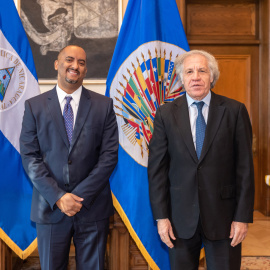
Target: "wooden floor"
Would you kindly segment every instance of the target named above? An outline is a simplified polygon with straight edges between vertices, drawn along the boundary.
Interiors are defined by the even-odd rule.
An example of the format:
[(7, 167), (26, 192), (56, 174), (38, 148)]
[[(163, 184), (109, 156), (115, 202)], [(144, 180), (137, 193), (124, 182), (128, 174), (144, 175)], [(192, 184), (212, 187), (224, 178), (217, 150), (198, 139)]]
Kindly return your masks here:
[(241, 269), (246, 270), (270, 270), (270, 217), (266, 217), (261, 213), (256, 211), (254, 214), (254, 223), (249, 225), (249, 229), (247, 238), (243, 241), (242, 258), (242, 265)]
[(254, 211), (254, 223), (249, 225), (249, 229), (247, 238), (244, 240), (243, 245), (242, 255), (245, 256), (269, 256), (270, 258), (270, 217), (266, 217), (258, 211)]
[[(249, 225), (249, 230), (247, 238), (243, 241), (242, 258), (242, 265), (241, 270), (270, 270), (270, 217), (266, 217), (259, 212), (254, 212), (254, 223)], [(18, 262), (18, 264), (14, 266), (14, 270), (39, 270), (40, 267), (37, 255), (38, 255), (36, 250), (25, 262)], [(74, 251), (71, 251), (71, 255), (70, 259), (69, 270), (74, 270), (77, 268), (75, 266)], [(207, 269), (203, 266), (203, 262), (201, 262), (200, 270)]]

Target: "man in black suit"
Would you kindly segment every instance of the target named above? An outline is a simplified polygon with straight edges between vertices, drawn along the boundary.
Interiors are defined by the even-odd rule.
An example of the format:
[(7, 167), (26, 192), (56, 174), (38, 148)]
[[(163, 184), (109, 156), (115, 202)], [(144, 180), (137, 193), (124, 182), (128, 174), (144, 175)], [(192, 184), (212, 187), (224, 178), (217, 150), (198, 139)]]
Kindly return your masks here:
[(55, 68), (58, 72), (58, 79), (56, 87), (49, 91), (26, 101), (20, 140), (20, 148), (23, 165), (25, 170), (33, 184), (33, 192), (31, 212), (31, 220), (36, 222), (38, 245), (41, 266), (42, 270), (57, 269), (67, 269), (71, 239), (73, 238), (76, 254), (76, 268), (81, 270), (90, 269), (103, 270), (105, 249), (109, 226), (109, 218), (114, 212), (109, 182), (109, 178), (117, 162), (118, 148), (118, 132), (115, 114), (113, 110), (113, 103), (111, 99), (86, 89), (82, 85), (86, 72), (86, 52), (80, 46), (67, 46), (61, 50), (55, 63)]
[(207, 270), (239, 270), (241, 263), (241, 243), (247, 235), (248, 223), (253, 222), (254, 186), (254, 178), (252, 154), (252, 131), (248, 113), (244, 105), (237, 101), (218, 95), (211, 91), (219, 77), (218, 65), (214, 57), (207, 52), (195, 50), (181, 54), (175, 62), (177, 71), (186, 93), (171, 103), (161, 106), (156, 113), (153, 136), (150, 142), (148, 172), (151, 205), (161, 239), (169, 248), (171, 269), (198, 270), (200, 250), (203, 242), (206, 254)]

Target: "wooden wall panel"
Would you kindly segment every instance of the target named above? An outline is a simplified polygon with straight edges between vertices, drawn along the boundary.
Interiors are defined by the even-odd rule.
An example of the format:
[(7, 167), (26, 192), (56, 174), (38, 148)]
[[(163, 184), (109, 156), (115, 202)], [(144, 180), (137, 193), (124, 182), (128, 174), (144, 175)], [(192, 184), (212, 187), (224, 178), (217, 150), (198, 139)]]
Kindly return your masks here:
[(146, 261), (142, 255), (134, 241), (131, 238), (129, 249), (130, 247), (130, 270), (144, 270), (148, 269), (148, 265)]
[(255, 18), (256, 7), (255, 4), (225, 4), (211, 4), (207, 5), (203, 4), (191, 4), (187, 6), (187, 36), (200, 36), (204, 35), (211, 36), (216, 38), (219, 36), (234, 36), (238, 38), (244, 39), (249, 38), (255, 38), (256, 21)]
[(250, 75), (251, 77), (250, 70), (251, 70), (250, 66), (251, 62), (250, 59), (250, 55), (215, 55), (216, 59), (218, 60), (220, 72), (220, 77), (215, 87), (214, 92), (234, 99), (239, 101), (245, 104), (250, 114), (250, 93), (251, 85)]
[(139, 250), (135, 243), (132, 239), (122, 220), (116, 211), (110, 223), (110, 233), (108, 239), (108, 245), (106, 254), (107, 254), (109, 270), (150, 270), (149, 266)]
[(111, 220), (110, 228), (111, 228), (108, 241), (108, 247), (107, 252), (109, 260), (109, 269), (112, 270), (129, 270), (129, 246), (130, 236), (128, 231), (125, 226), (120, 217), (116, 212)]
[(0, 239), (0, 270), (12, 270), (12, 250), (6, 245), (4, 241)]
[(261, 178), (261, 184), (260, 189), (262, 212), (266, 215), (270, 216), (270, 187), (266, 185), (264, 179), (265, 175), (270, 175), (270, 0), (259, 0), (260, 16), (259, 25), (261, 42), (260, 49), (260, 70), (259, 74), (260, 82), (259, 112), (260, 136), (259, 158)]
[(240, 38), (246, 38), (255, 37), (255, 14), (256, 8), (255, 4), (251, 4), (243, 5), (245, 4), (227, 5), (217, 5), (213, 4), (209, 5), (199, 4), (193, 4), (187, 6), (187, 35), (192, 36), (199, 36), (203, 35), (212, 36), (231, 36), (237, 36)]

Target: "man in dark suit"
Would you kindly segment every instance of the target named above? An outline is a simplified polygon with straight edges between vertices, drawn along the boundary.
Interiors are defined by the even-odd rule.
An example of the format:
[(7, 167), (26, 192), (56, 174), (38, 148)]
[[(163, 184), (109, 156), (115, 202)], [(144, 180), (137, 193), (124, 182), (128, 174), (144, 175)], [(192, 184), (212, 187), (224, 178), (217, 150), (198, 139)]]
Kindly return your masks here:
[(67, 269), (71, 239), (73, 238), (76, 254), (76, 269), (94, 269), (99, 270), (104, 269), (104, 258), (106, 243), (109, 227), (109, 218), (114, 212), (109, 182), (109, 178), (117, 162), (118, 144), (118, 129), (111, 99), (88, 90), (82, 86), (83, 80), (87, 72), (85, 51), (80, 46), (68, 46), (61, 50), (55, 63), (55, 68), (58, 72), (58, 79), (56, 87), (49, 91), (26, 101), (20, 140), (20, 148), (23, 165), (25, 170), (33, 184), (33, 192), (31, 212), (31, 219), (36, 223), (39, 255), (42, 269)]
[(252, 154), (252, 130), (247, 110), (242, 103), (216, 94), (210, 91), (214, 86), (219, 76), (218, 66), (214, 57), (207, 52), (194, 50), (179, 56), (175, 62), (177, 71), (186, 93), (171, 103), (161, 106), (156, 113), (153, 136), (150, 142), (148, 172), (151, 205), (161, 239), (169, 248), (171, 269), (198, 270), (200, 250), (203, 242), (206, 254), (207, 270), (239, 270), (241, 263), (241, 243), (247, 235), (248, 223), (253, 222), (254, 186), (254, 178)]

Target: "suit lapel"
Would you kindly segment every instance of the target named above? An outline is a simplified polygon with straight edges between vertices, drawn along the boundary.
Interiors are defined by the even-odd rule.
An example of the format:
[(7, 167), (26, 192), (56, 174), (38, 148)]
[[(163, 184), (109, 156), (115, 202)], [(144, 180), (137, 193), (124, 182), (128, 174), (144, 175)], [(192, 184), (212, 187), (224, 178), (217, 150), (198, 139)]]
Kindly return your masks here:
[(220, 101), (218, 97), (215, 93), (211, 92), (211, 98), (209, 110), (208, 119), (206, 129), (205, 137), (203, 146), (200, 158), (200, 162), (204, 158), (207, 153), (216, 134), (220, 125), (224, 112), (225, 108), (222, 106)]
[(69, 148), (69, 144), (67, 135), (63, 118), (59, 102), (56, 90), (56, 87), (54, 87), (54, 89), (49, 93), (48, 100), (48, 110), (51, 115), (52, 118), (66, 146)]
[(188, 107), (186, 97), (186, 95), (184, 95), (175, 100), (173, 108), (173, 112), (177, 125), (178, 130), (179, 130), (188, 149), (191, 155), (195, 162), (198, 162), (198, 160), (195, 149), (191, 131), (189, 116)]
[(77, 140), (80, 133), (88, 115), (90, 109), (91, 101), (90, 95), (88, 91), (83, 87), (79, 104), (75, 125), (73, 132), (72, 142), (70, 151), (71, 150)]

